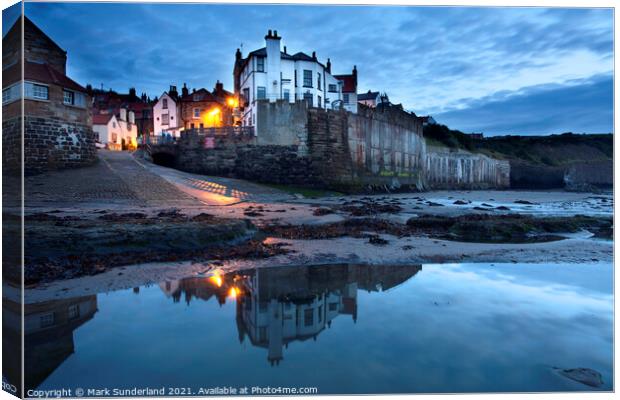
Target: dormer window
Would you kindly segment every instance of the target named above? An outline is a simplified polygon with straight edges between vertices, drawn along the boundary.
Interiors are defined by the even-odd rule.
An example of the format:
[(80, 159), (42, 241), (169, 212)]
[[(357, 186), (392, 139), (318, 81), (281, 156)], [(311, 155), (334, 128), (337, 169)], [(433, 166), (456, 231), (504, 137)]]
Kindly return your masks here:
[(264, 72), (265, 70), (265, 66), (264, 61), (265, 61), (264, 57), (257, 57), (256, 61), (257, 65), (257, 71), (260, 72)]

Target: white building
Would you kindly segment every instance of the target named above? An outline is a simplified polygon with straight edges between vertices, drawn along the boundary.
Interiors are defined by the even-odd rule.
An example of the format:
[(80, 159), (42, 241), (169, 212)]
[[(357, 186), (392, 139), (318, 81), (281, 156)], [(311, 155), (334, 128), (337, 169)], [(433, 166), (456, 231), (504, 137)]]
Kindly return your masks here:
[(153, 116), (154, 136), (162, 136), (162, 134), (168, 134), (174, 137), (179, 137), (180, 133), (183, 129), (183, 122), (181, 119), (181, 110), (180, 101), (176, 87), (177, 86), (170, 86), (170, 90), (162, 94), (153, 107)]
[[(335, 108), (340, 106), (343, 99), (343, 86), (348, 75), (335, 76), (331, 74), (331, 61), (328, 59), (326, 64), (319, 62), (314, 51), (311, 56), (301, 52), (294, 54), (288, 54), (286, 47), (281, 48), (281, 40), (276, 31), (269, 31), (265, 37), (266, 47), (250, 52), (246, 58), (242, 57), (241, 51), (237, 48), (234, 72), (235, 94), (239, 99), (242, 124), (246, 126), (255, 126), (257, 120), (256, 113), (256, 100), (267, 99), (273, 102), (277, 100), (286, 100), (292, 103), (298, 100), (306, 100), (311, 107), (330, 108)], [(351, 78), (351, 82), (357, 82), (356, 72), (354, 68), (355, 79)]]
[(135, 123), (135, 116), (133, 111), (128, 111), (122, 107), (117, 115), (113, 113), (93, 115), (93, 130), (96, 136), (96, 141), (111, 150), (123, 150), (123, 144), (126, 149), (135, 149), (137, 146), (137, 127)]

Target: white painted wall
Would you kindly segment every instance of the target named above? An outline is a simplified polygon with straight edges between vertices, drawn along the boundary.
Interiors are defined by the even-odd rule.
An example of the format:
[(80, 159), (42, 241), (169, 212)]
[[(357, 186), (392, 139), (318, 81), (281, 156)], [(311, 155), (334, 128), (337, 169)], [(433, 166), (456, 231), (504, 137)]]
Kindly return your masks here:
[[(154, 128), (154, 136), (161, 136), (162, 132), (168, 133), (179, 138), (181, 129), (180, 124), (180, 107), (165, 91), (159, 98), (153, 108)], [(164, 114), (168, 114), (168, 124), (163, 124), (163, 118)], [(164, 109), (164, 99), (167, 100), (167, 109)]]
[[(281, 52), (280, 39), (266, 38), (266, 46), (267, 56), (264, 63), (266, 71), (262, 72), (257, 71), (257, 56), (251, 56), (245, 68), (240, 73), (240, 94), (248, 93), (248, 104), (243, 111), (242, 122), (244, 126), (255, 126), (257, 121), (256, 114), (256, 102), (259, 87), (264, 87), (267, 99), (273, 102), (284, 99), (285, 90), (289, 91), (289, 101), (293, 102), (304, 99), (304, 94), (308, 93), (312, 95), (312, 103), (314, 107), (331, 108), (332, 102), (343, 99), (342, 94), (342, 87), (338, 80), (326, 71), (325, 67), (317, 61), (294, 60), (282, 59)], [(312, 87), (303, 87), (303, 81), (304, 70), (312, 71)], [(356, 95), (352, 94), (350, 100), (351, 104), (345, 105), (347, 109), (357, 113), (357, 102)], [(337, 92), (328, 92), (328, 84), (336, 84)], [(297, 75), (297, 86), (295, 86), (295, 71)], [(318, 87), (318, 77), (320, 73), (320, 87)], [(329, 99), (328, 105), (325, 100)]]

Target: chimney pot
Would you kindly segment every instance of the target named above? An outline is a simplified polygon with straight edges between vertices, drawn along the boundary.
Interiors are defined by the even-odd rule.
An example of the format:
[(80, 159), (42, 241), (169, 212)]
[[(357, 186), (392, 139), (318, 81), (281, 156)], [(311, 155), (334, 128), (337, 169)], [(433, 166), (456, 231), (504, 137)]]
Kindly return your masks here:
[(316, 51), (313, 51), (312, 56), (313, 59), (316, 59)]
[(287, 52), (287, 48), (285, 45), (283, 48), (284, 53), (287, 54), (289, 54)]
[(271, 37), (272, 35), (272, 30), (268, 30), (268, 36)]

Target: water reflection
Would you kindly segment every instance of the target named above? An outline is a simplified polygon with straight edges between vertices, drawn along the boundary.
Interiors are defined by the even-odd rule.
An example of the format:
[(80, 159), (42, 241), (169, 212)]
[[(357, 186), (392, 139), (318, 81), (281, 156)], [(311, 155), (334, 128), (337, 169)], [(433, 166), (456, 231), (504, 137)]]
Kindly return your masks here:
[[(394, 393), (607, 390), (613, 389), (613, 310), (612, 265), (604, 263), (590, 265), (560, 264), (478, 264), (407, 266), (340, 265), (274, 268), (204, 276), (89, 296), (29, 305), (26, 309), (26, 382), (29, 388), (95, 387), (176, 386), (182, 387), (275, 385), (319, 387), (321, 393)], [(601, 372), (603, 385), (594, 389), (556, 373), (554, 368), (589, 368)], [(19, 306), (5, 302), (4, 326), (18, 326)], [(19, 344), (18, 333), (4, 338), (9, 346)]]
[[(276, 366), (283, 358), (284, 349), (293, 341), (315, 340), (322, 330), (330, 327), (333, 320), (340, 315), (349, 315), (355, 322), (357, 318), (357, 290), (383, 291), (401, 284), (419, 272), (422, 266), (331, 265), (263, 269), (161, 282), (159, 286), (164, 295), (176, 303), (183, 301), (188, 305), (194, 300), (208, 301), (212, 299), (222, 305), (231, 300), (236, 300), (236, 320), (239, 342), (243, 343), (247, 336), (252, 345), (267, 349), (269, 363)], [(36, 388), (74, 352), (73, 332), (94, 317), (97, 310), (97, 295), (86, 296), (25, 305), (25, 388)], [(19, 304), (5, 300), (3, 304), (4, 326), (15, 333), (4, 337), (8, 348), (19, 349)], [(16, 365), (7, 369), (17, 374), (20, 366)], [(133, 293), (140, 294), (140, 288), (134, 288)], [(19, 360), (19, 354), (12, 354), (14, 360)]]
[[(61, 300), (51, 301), (32, 304), (26, 304), (24, 308), (24, 338), (25, 352), (24, 356), (25, 382), (26, 387), (33, 388), (38, 386), (59, 366), (74, 352), (73, 331), (91, 319), (97, 311), (97, 295), (92, 295)], [(3, 325), (5, 334), (3, 338), (3, 349), (5, 357), (17, 362), (5, 369), (8, 381), (15, 382), (12, 377), (19, 376), (19, 367), (21, 340), (19, 333), (20, 329), (20, 304), (5, 298), (3, 302)]]
[(160, 283), (160, 289), (177, 303), (183, 297), (188, 305), (194, 298), (208, 300), (214, 297), (220, 304), (224, 304), (227, 298), (237, 298), (236, 317), (239, 341), (243, 342), (247, 336), (252, 344), (268, 349), (268, 361), (273, 365), (277, 365), (283, 358), (283, 350), (290, 342), (298, 340), (316, 339), (320, 332), (330, 327), (333, 320), (340, 315), (349, 315), (355, 322), (357, 318), (357, 290), (382, 291), (399, 285), (413, 276), (420, 270), (421, 266), (397, 266), (331, 265), (323, 266), (288, 268), (270, 268), (223, 275), (214, 275), (208, 278), (195, 278)]

